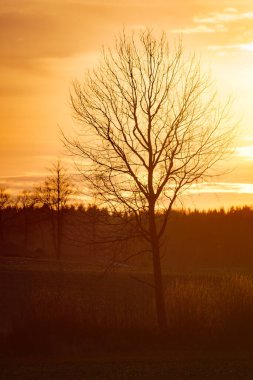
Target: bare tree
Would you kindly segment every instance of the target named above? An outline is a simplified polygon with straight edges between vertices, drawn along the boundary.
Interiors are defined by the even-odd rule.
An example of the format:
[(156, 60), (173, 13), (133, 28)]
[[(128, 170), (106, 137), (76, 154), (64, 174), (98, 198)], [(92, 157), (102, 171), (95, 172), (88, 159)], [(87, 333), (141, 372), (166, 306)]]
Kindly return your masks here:
[[(50, 175), (46, 179), (44, 183), (36, 189), (36, 194), (37, 202), (48, 207), (51, 212), (54, 235), (55, 235), (55, 244), (57, 259), (60, 259), (62, 255), (62, 239), (63, 217), (63, 212), (74, 193), (74, 188), (73, 183), (70, 176), (65, 168), (60, 161), (57, 161), (50, 170)], [(56, 214), (56, 223), (54, 223)]]
[[(226, 127), (228, 105), (221, 106), (208, 75), (202, 74), (199, 63), (194, 56), (186, 58), (180, 40), (171, 48), (164, 33), (157, 39), (149, 29), (128, 37), (124, 32), (116, 41), (114, 49), (104, 50), (100, 65), (92, 71), (88, 72), (84, 82), (75, 81), (71, 98), (75, 118), (80, 124), (73, 139), (65, 138), (66, 145), (75, 156), (82, 159), (82, 163), (79, 167), (86, 182), (90, 184), (90, 193), (113, 210), (120, 210), (135, 216), (137, 227), (144, 239), (149, 243), (152, 254), (156, 305), (158, 324), (161, 332), (167, 332), (167, 321), (160, 255), (161, 242), (171, 210), (179, 196), (194, 183), (210, 174), (210, 170), (228, 152), (231, 141), (231, 126)], [(163, 210), (157, 223), (156, 210)]]

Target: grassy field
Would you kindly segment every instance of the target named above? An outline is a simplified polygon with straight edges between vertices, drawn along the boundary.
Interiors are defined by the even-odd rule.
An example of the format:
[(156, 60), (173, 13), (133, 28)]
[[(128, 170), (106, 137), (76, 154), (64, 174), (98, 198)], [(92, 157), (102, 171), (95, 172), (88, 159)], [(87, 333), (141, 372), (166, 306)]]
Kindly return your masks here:
[[(1, 278), (0, 301), (2, 312), (0, 316), (0, 336), (7, 346), (12, 340), (16, 350), (21, 345), (20, 349), (42, 350), (48, 346), (52, 349), (55, 343), (76, 345), (86, 342), (88, 350), (92, 344), (107, 345), (122, 343), (128, 345), (128, 341), (145, 340), (154, 342), (157, 331), (154, 294), (153, 289), (145, 283), (152, 284), (152, 275), (148, 273), (136, 273), (123, 270), (112, 273), (105, 273), (98, 268), (90, 268), (73, 263), (59, 263), (43, 261), (9, 259), (1, 262), (0, 269)], [(198, 273), (170, 274), (165, 277), (166, 301), (169, 324), (169, 342), (186, 342), (190, 343), (201, 342), (207, 345), (219, 343), (230, 344), (242, 341), (246, 345), (253, 343), (253, 333), (251, 327), (253, 319), (253, 278), (250, 274), (218, 272), (220, 273)]]
[(169, 358), (166, 360), (133, 361), (93, 362), (87, 362), (38, 364), (22, 364), (3, 367), (0, 373), (1, 380), (63, 380), (138, 380), (211, 380), (251, 380), (253, 372), (253, 362), (252, 358), (234, 358), (229, 360), (225, 358), (195, 358), (190, 359), (180, 358), (172, 360)]
[(61, 361), (52, 359), (50, 360), (41, 359), (11, 362), (2, 364), (0, 368), (0, 380), (7, 380), (82, 380), (168, 380), (251, 380), (253, 373), (253, 357), (252, 353), (237, 353), (233, 355), (222, 352), (212, 352), (206, 353), (194, 352), (188, 353), (177, 352), (155, 353), (149, 357), (138, 354), (124, 357), (124, 355), (120, 354), (107, 358), (98, 355), (95, 361), (87, 358)]
[(88, 267), (75, 263), (61, 263), (13, 258), (2, 260), (0, 266), (0, 303), (1, 307), (0, 324), (0, 360), (1, 366), (0, 379), (73, 379), (217, 379), (251, 379), (253, 375), (253, 278), (250, 274), (217, 272), (169, 274), (165, 277), (167, 310), (169, 321), (169, 333), (166, 339), (161, 340), (157, 333), (153, 289), (144, 283), (152, 283), (152, 274), (129, 272), (123, 269), (114, 273), (104, 273), (100, 268)]

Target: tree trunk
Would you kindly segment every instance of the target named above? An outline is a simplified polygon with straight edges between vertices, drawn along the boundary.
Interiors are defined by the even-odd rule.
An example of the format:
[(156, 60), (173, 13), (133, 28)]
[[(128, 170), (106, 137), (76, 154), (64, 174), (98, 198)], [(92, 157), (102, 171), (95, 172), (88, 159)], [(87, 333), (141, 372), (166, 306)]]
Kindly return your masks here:
[(57, 215), (55, 215), (55, 213), (53, 209), (50, 210), (51, 216), (50, 220), (51, 219), (52, 237), (52, 243), (53, 253), (56, 257), (56, 258), (58, 257), (57, 238), (57, 231), (58, 227), (57, 226)]
[(0, 244), (3, 244), (4, 243), (4, 239), (3, 226), (3, 218), (2, 214), (3, 212), (4, 211), (0, 210)]
[(151, 241), (152, 252), (153, 264), (153, 270), (155, 290), (155, 296), (156, 306), (157, 320), (160, 332), (163, 337), (167, 333), (168, 329), (167, 317), (165, 303), (165, 299), (163, 281), (161, 266), (160, 252), (160, 248), (159, 241), (157, 233), (154, 209), (151, 208), (149, 218), (149, 225)]
[(94, 213), (92, 223), (92, 249), (93, 259), (96, 260), (97, 258), (97, 250), (96, 241), (97, 237), (96, 234), (97, 236), (96, 225), (96, 216), (94, 211)]
[(24, 209), (24, 224), (25, 222), (24, 231), (24, 246), (26, 252), (28, 248), (28, 218), (27, 211), (28, 210)]
[(61, 210), (57, 210), (57, 244), (56, 242), (57, 250), (57, 259), (60, 260), (62, 255), (62, 223), (62, 219)]

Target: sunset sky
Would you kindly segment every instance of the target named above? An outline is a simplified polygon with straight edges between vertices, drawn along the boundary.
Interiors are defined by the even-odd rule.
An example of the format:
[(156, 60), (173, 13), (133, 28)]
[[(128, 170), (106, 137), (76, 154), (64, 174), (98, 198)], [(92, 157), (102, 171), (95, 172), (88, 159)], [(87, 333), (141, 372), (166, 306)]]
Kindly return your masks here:
[(161, 0), (0, 0), (0, 63), (1, 69), (0, 98), (0, 184), (10, 190), (16, 192), (39, 181), (44, 175), (48, 166), (58, 157), (63, 157), (63, 149), (59, 137), (59, 129), (62, 128), (66, 133), (70, 133), (73, 124), (69, 102), (69, 93), (73, 79), (82, 79), (83, 73), (97, 62), (102, 45), (113, 45), (113, 38), (124, 28), (128, 30), (152, 27), (154, 31), (164, 30), (171, 41), (179, 35), (183, 36), (183, 42), (186, 50), (195, 51), (201, 58), (203, 68), (210, 70), (216, 82), (221, 98), (233, 97), (233, 118), (238, 121), (238, 130), (235, 151), (232, 158), (222, 165), (227, 174), (213, 179), (208, 183), (194, 187), (184, 200), (185, 207), (218, 207), (234, 205), (253, 204), (253, 5), (253, 1)]

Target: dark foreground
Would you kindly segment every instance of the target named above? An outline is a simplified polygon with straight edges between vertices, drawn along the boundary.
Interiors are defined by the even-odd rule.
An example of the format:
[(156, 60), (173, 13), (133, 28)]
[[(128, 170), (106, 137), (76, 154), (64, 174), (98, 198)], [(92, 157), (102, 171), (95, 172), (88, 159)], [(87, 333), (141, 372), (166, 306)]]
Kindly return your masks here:
[(245, 355), (240, 354), (236, 355), (220, 354), (200, 355), (196, 354), (184, 355), (181, 354), (177, 356), (173, 353), (166, 358), (165, 357), (141, 358), (136, 359), (132, 358), (117, 358), (90, 360), (82, 360), (75, 362), (59, 362), (39, 361), (20, 361), (15, 363), (11, 362), (7, 363), (1, 365), (0, 380), (7, 380), (89, 380), (111, 380), (118, 379), (127, 380), (131, 379), (152, 380), (166, 379), (173, 380), (188, 380), (192, 379), (197, 380), (213, 379), (222, 380), (245, 380), (253, 378), (253, 355), (249, 354)]
[[(157, 337), (153, 290), (145, 284), (151, 279), (151, 274), (120, 271), (106, 275), (100, 270), (69, 263), (57, 263), (23, 259), (4, 259), (0, 260), (0, 380), (131, 380), (165, 379), (172, 380), (203, 380), (207, 379), (228, 380), (253, 379), (253, 275), (236, 273), (192, 274), (169, 274), (166, 278), (166, 299), (170, 321), (170, 330), (165, 340)], [(133, 281), (137, 275), (142, 281)]]

